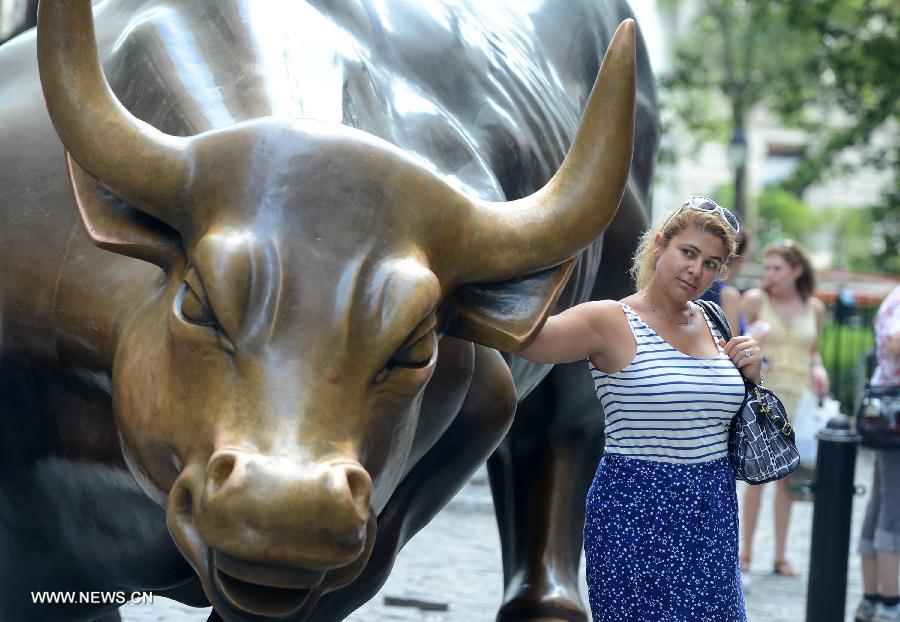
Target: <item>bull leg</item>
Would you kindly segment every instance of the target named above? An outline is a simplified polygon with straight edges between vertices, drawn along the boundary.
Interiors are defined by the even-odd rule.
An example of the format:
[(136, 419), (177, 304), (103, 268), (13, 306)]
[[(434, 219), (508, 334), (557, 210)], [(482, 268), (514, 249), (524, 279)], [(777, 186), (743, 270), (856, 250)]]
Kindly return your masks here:
[(432, 520), (437, 514), (460, 490), (501, 441), (509, 429), (516, 407), (515, 389), (507, 365), (496, 351), (475, 345), (475, 371), (471, 385), (460, 412), (433, 447), (423, 456), (398, 488), (378, 518), (378, 532), (369, 562), (359, 578), (348, 587), (323, 597), (314, 612), (314, 622), (330, 622), (343, 619), (359, 606), (373, 597), (387, 580), (396, 557), (403, 545)]
[(578, 588), (578, 571), (581, 554), (586, 495), (602, 451), (602, 412), (591, 392), (585, 364), (558, 367), (520, 406), (513, 429), (489, 461), (488, 468), (503, 549), (505, 587), (503, 603), (497, 617), (498, 622), (543, 621), (585, 622), (588, 618)]

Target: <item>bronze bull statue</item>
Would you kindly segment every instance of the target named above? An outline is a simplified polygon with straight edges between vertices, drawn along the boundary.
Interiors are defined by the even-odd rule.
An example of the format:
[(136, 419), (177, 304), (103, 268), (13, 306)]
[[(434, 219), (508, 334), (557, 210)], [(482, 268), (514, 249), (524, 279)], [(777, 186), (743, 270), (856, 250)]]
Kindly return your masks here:
[(585, 365), (550, 368), (500, 354), (521, 348), (553, 309), (601, 296), (622, 296), (628, 288), (624, 267), (645, 219), (658, 131), (654, 91), (646, 54), (624, 2), (573, 0), (474, 2), (288, 2), (236, 0), (108, 0), (91, 9), (91, 0), (43, 0), (37, 28), (0, 47), (0, 541), (0, 620), (75, 620), (115, 614), (117, 602), (35, 603), (36, 591), (147, 590), (215, 610), (211, 618), (231, 621), (340, 620), (378, 592), (402, 546), (440, 510), (487, 458), (503, 543), (506, 592), (498, 620), (585, 620), (576, 584), (585, 491), (602, 448), (602, 415), (591, 394)]

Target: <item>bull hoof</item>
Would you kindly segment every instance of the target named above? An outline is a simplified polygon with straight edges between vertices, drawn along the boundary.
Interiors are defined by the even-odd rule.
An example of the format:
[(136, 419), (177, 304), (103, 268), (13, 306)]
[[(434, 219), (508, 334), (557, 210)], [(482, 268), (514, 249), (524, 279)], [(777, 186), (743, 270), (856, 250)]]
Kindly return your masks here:
[(516, 598), (504, 604), (501, 608), (496, 618), (496, 622), (588, 622), (589, 618), (581, 603), (559, 598), (540, 601), (533, 598)]

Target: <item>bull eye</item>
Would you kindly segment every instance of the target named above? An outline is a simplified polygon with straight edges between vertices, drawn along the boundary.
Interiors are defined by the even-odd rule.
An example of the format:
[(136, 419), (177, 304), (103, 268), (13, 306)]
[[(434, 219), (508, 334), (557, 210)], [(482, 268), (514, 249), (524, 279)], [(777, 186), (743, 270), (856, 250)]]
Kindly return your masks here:
[(207, 294), (197, 271), (194, 267), (190, 267), (185, 276), (185, 280), (179, 296), (177, 307), (184, 320), (190, 323), (203, 326), (216, 327), (218, 323), (209, 305)]
[(404, 344), (390, 360), (389, 367), (422, 368), (427, 366), (433, 358), (436, 346), (436, 335), (434, 330), (429, 330), (428, 332), (408, 345)]
[(191, 289), (189, 285), (185, 284), (184, 288), (184, 292), (181, 303), (181, 315), (188, 321), (195, 324), (206, 326), (216, 326), (216, 321), (214, 316), (205, 302)]

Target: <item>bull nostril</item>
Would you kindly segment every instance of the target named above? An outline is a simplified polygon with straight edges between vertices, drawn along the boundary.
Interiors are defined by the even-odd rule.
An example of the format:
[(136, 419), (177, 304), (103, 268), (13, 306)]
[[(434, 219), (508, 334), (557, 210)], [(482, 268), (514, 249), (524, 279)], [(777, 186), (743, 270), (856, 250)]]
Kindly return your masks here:
[(170, 494), (170, 505), (175, 514), (182, 515), (189, 515), (192, 511), (193, 498), (191, 492), (187, 486), (177, 484)]
[(233, 453), (227, 452), (221, 452), (216, 454), (211, 458), (207, 468), (207, 493), (212, 496), (225, 484), (233, 472), (237, 461), (236, 457)]
[(361, 517), (368, 517), (371, 488), (371, 478), (365, 469), (355, 466), (344, 466), (343, 468), (354, 505)]

